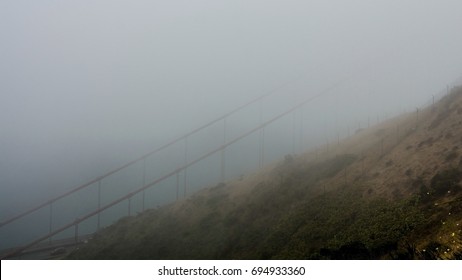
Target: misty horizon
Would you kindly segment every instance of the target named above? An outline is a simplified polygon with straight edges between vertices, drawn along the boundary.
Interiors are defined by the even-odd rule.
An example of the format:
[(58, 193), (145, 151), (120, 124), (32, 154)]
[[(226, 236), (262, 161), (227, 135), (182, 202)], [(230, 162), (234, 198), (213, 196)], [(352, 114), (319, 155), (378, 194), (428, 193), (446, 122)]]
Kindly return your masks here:
[[(375, 1), (370, 3), (335, 1), (179, 1), (84, 1), (60, 3), (51, 0), (38, 2), (6, 1), (0, 4), (0, 99), (0, 208), (3, 219), (36, 203), (67, 191), (150, 151), (262, 95), (274, 92), (272, 97), (227, 120), (227, 136), (230, 140), (302, 101), (338, 83), (332, 93), (306, 104), (302, 115), (295, 115), (297, 125), (303, 125), (305, 130), (296, 144), (298, 152), (351, 133), (356, 129), (420, 107), (446, 92), (448, 87), (461, 83), (462, 67), (460, 28), (462, 24), (459, 14), (462, 4), (456, 1)], [(223, 136), (218, 123), (204, 138), (197, 139), (198, 149), (191, 152), (191, 159), (200, 155)], [(277, 125), (265, 136), (277, 146), (293, 126), (290, 115), (287, 122)], [(252, 156), (252, 160), (230, 160), (229, 165), (235, 169), (227, 175), (240, 176), (259, 160)], [(282, 143), (266, 160), (273, 160), (294, 150)], [(250, 155), (259, 140), (255, 137), (241, 153)], [(172, 153), (176, 161), (183, 156)]]

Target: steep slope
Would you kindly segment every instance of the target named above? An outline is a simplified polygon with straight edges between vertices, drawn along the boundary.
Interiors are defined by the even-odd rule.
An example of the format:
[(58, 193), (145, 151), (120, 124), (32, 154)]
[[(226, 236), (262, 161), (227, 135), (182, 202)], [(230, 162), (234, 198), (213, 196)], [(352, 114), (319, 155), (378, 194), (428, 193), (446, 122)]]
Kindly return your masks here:
[(288, 155), (283, 161), (242, 179), (206, 189), (183, 201), (155, 210), (149, 210), (134, 217), (127, 217), (96, 234), (92, 240), (71, 254), (70, 258), (85, 259), (307, 259), (462, 259), (462, 88), (454, 88), (450, 94), (428, 108), (395, 118), (380, 125), (360, 131), (350, 138), (298, 156)]

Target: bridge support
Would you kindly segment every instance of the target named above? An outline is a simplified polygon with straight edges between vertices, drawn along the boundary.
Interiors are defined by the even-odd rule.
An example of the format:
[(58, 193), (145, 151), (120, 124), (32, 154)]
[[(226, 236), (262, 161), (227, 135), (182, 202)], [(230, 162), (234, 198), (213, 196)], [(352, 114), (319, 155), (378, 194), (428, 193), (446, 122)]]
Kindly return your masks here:
[(265, 131), (265, 127), (262, 127), (260, 130), (259, 148), (259, 167), (262, 168), (264, 164), (264, 145)]
[(131, 216), (131, 197), (132, 199), (131, 195), (128, 199), (128, 216)]
[[(49, 233), (50, 235), (52, 231), (53, 215), (53, 204), (51, 201), (49, 204)], [(52, 237), (50, 236), (49, 241), (50, 246), (52, 242)]]
[(224, 147), (221, 151), (221, 171), (220, 180), (221, 182), (225, 182), (225, 149)]
[(292, 114), (292, 154), (295, 155), (296, 153), (296, 130), (297, 132), (296, 125), (296, 111), (293, 111)]
[(302, 106), (300, 109), (300, 143), (300, 152), (303, 152), (305, 149), (304, 140), (304, 111)]
[[(185, 167), (187, 165), (188, 159), (188, 141), (187, 137), (185, 137), (184, 144), (184, 163)], [(184, 169), (184, 197), (186, 197), (187, 193), (187, 167), (186, 167)]]
[(227, 139), (226, 130), (226, 118), (224, 118), (223, 123), (223, 148), (221, 151), (221, 182), (225, 182), (225, 148)]
[[(98, 183), (98, 211), (101, 209), (101, 180), (99, 180)], [(100, 213), (99, 211), (97, 215), (97, 230), (101, 229), (100, 228)]]
[(77, 244), (78, 240), (79, 226), (79, 219), (76, 219), (74, 229), (75, 233), (74, 231), (74, 239)]
[(382, 136), (381, 143), (381, 151), (380, 156), (383, 156), (384, 154), (384, 139)]
[[(142, 184), (144, 188), (146, 185), (146, 158), (144, 158), (143, 161), (143, 173)], [(145, 190), (143, 190), (142, 193), (142, 210), (144, 213), (145, 207)]]
[(179, 198), (179, 193), (180, 179), (180, 175), (178, 171), (176, 174), (176, 199), (178, 202)]
[(365, 165), (364, 160), (365, 162), (365, 158), (364, 151), (361, 156), (361, 166), (362, 176), (366, 175), (365, 174)]

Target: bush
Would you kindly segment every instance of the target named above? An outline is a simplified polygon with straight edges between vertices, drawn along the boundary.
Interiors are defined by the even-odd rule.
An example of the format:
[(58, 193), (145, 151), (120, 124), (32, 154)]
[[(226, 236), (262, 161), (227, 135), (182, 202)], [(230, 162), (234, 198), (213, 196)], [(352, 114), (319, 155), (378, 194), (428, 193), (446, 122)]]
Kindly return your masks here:
[(436, 195), (440, 196), (448, 193), (448, 191), (454, 191), (458, 187), (458, 183), (462, 178), (462, 173), (458, 168), (454, 168), (446, 170), (439, 172), (432, 178), (430, 182), (430, 186), (432, 190)]

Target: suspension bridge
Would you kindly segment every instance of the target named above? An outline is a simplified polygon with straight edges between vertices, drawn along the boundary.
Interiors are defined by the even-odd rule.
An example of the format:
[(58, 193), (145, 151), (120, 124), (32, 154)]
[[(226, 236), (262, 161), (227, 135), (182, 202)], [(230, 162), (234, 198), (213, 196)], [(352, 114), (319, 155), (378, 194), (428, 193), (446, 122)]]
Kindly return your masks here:
[[(304, 134), (302, 120), (300, 126), (295, 126), (295, 112), (299, 111), (300, 117), (308, 104), (335, 91), (344, 82), (338, 82), (314, 95), (307, 95), (301, 100), (291, 104), (277, 113), (264, 119), (262, 115), (263, 101), (281, 94), (280, 89), (289, 83), (284, 84), (272, 91), (252, 100), (217, 118), (200, 126), (181, 136), (121, 166), (91, 180), (8, 218), (0, 222), (0, 234), (5, 235), (15, 235), (20, 229), (38, 228), (40, 233), (22, 239), (20, 243), (9, 249), (4, 243), (0, 253), (1, 259), (20, 258), (24, 254), (38, 252), (77, 244), (90, 237), (102, 227), (109, 225), (122, 217), (133, 215), (135, 211), (144, 211), (155, 206), (150, 198), (154, 196), (163, 196), (162, 192), (158, 193), (161, 185), (169, 191), (170, 202), (186, 197), (190, 193), (192, 177), (201, 175), (194, 175), (194, 167), (209, 159), (213, 160), (207, 168), (218, 174), (217, 179), (199, 183), (202, 187), (226, 181), (229, 176), (227, 156), (235, 156), (230, 150), (246, 139), (252, 140), (255, 153), (257, 168), (261, 168), (265, 163), (269, 143), (265, 138), (268, 130), (278, 121), (286, 119), (286, 127), (291, 125), (292, 135), (283, 138), (293, 147), (283, 153), (287, 154), (295, 152), (296, 134), (300, 138), (299, 142), (302, 147)], [(230, 137), (229, 120), (248, 108), (254, 112), (256, 106), (260, 110), (259, 119), (251, 128)], [(215, 145), (207, 147), (201, 154), (197, 154), (196, 144), (191, 139), (202, 133), (206, 134), (211, 127), (221, 127), (221, 139), (214, 139)], [(157, 160), (157, 166), (153, 162), (164, 153), (170, 155), (173, 148), (177, 163), (158, 167), (167, 161)], [(125, 183), (122, 172), (128, 172), (137, 179)], [(123, 185), (117, 189), (113, 187), (115, 181)], [(104, 214), (116, 209), (110, 214)]]
[[(19, 257), (26, 252), (33, 252), (61, 246), (76, 244), (93, 233), (99, 230), (103, 225), (107, 225), (124, 216), (133, 214), (134, 209), (144, 211), (147, 207), (146, 191), (173, 177), (175, 192), (174, 199), (178, 200), (181, 196), (186, 197), (188, 192), (188, 175), (188, 169), (214, 155), (219, 154), (219, 182), (224, 182), (226, 174), (226, 151), (233, 145), (254, 134), (258, 134), (258, 167), (262, 167), (265, 160), (265, 129), (278, 120), (283, 118), (317, 98), (332, 91), (337, 85), (332, 86), (321, 93), (307, 98), (280, 113), (265, 120), (262, 119), (262, 102), (272, 96), (279, 94), (278, 90), (290, 83), (290, 81), (269, 92), (240, 106), (229, 112), (209, 122), (202, 125), (154, 150), (147, 153), (119, 167), (65, 192), (4, 220), (0, 224), (1, 234), (14, 234), (18, 224), (22, 223), (24, 227), (36, 227), (38, 223), (42, 229), (42, 234), (29, 240), (23, 240), (21, 245), (8, 249), (3, 249), (2, 259)], [(141, 169), (138, 187), (128, 186), (123, 187), (124, 193), (117, 198), (103, 204), (103, 196), (102, 185), (112, 177), (129, 169)], [(158, 155), (173, 147), (176, 151), (183, 150), (183, 158), (181, 164), (152, 180), (148, 181), (149, 168), (147, 162)], [(255, 105), (259, 106), (260, 114), (258, 124), (231, 139), (228, 135), (227, 126), (228, 119), (238, 114), (245, 109)], [(222, 125), (222, 142), (215, 147), (211, 147), (201, 155), (193, 157), (190, 151), (196, 149), (187, 141), (211, 127), (217, 125)], [(103, 221), (102, 213), (122, 204), (127, 204), (125, 213), (114, 215), (107, 221)], [(70, 197), (78, 197), (78, 206), (73, 209), (66, 209), (62, 204), (76, 204), (71, 201), (76, 199)], [(80, 232), (80, 227), (93, 218), (93, 226), (85, 226), (85, 233)], [(96, 196), (96, 204), (93, 209), (88, 210), (87, 202), (93, 200)], [(62, 217), (63, 212), (70, 212), (65, 222)], [(180, 174), (184, 179), (180, 183)], [(40, 219), (33, 218), (39, 215)], [(106, 192), (112, 192), (109, 188)], [(85, 210), (86, 214), (80, 214)]]

